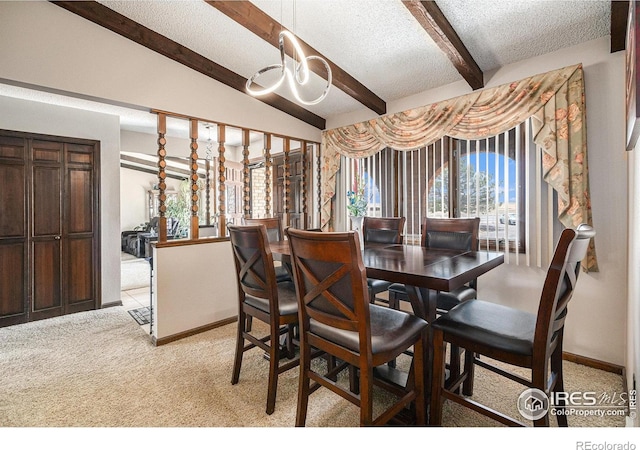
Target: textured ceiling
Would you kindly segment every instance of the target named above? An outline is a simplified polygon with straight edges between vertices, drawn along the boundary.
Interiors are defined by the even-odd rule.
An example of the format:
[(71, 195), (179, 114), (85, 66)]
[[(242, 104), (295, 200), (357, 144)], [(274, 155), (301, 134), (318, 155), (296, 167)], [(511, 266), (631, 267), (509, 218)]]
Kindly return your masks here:
[[(253, 0), (254, 4), (346, 71), (384, 101), (390, 102), (432, 88), (463, 79), (452, 64), (399, 0)], [(609, 0), (558, 1), (542, 0), (437, 0), (438, 5), (482, 70), (489, 71), (514, 62), (608, 35), (611, 4)], [(259, 69), (279, 61), (278, 50), (202, 0), (160, 1), (100, 1), (104, 5), (226, 67), (248, 79)], [(323, 103), (305, 108), (324, 118), (360, 109), (364, 106), (334, 86)], [(141, 115), (133, 114), (130, 118), (120, 112), (124, 128), (140, 129)], [(287, 89), (282, 86), (277, 94), (293, 100)], [(316, 76), (312, 88), (321, 91), (322, 80)], [(6, 86), (0, 86), (0, 95), (6, 95)]]

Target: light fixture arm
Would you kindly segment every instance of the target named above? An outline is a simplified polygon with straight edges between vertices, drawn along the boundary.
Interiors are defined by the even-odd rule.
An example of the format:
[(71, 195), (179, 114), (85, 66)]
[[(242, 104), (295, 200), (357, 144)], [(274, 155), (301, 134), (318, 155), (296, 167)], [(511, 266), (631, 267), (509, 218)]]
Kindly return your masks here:
[[(260, 96), (265, 95), (274, 91), (280, 87), (286, 78), (292, 93), (297, 101), (305, 105), (314, 105), (322, 101), (327, 95), (330, 89), (332, 82), (332, 72), (330, 67), (326, 60), (316, 55), (306, 57), (295, 35), (287, 30), (282, 30), (279, 35), (280, 63), (267, 66), (257, 72), (250, 78), (246, 81), (246, 89), (249, 94), (253, 96)], [(308, 62), (311, 60), (319, 60), (324, 66), (327, 72), (327, 84), (321, 95), (313, 100), (305, 100), (301, 98), (296, 85), (303, 86), (310, 80), (310, 72)], [(273, 70), (280, 70), (280, 76), (271, 86), (261, 89), (256, 89), (252, 86), (256, 84), (256, 80), (265, 73)], [(295, 54), (298, 55), (298, 61), (294, 60), (294, 68), (293, 72), (287, 67), (285, 59), (285, 39), (289, 40), (295, 49)]]

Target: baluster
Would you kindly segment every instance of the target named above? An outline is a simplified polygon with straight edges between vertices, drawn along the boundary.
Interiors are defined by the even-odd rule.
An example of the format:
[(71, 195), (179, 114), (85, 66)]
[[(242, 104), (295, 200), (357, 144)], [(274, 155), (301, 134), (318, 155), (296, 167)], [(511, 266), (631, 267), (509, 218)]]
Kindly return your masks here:
[(198, 239), (199, 237), (198, 198), (198, 156), (197, 152), (198, 146), (197, 142), (198, 136), (198, 121), (195, 119), (190, 119), (190, 137), (191, 141), (190, 146), (190, 152), (191, 202), (191, 211), (190, 234), (191, 239)]
[(264, 137), (265, 170), (265, 217), (271, 217), (271, 208), (270, 204), (271, 200), (271, 168), (272, 164), (270, 151), (271, 151), (271, 134), (265, 134)]
[(158, 188), (159, 192), (158, 199), (159, 203), (158, 238), (158, 242), (167, 242), (167, 223), (165, 215), (166, 209), (166, 196), (165, 192), (166, 188), (166, 171), (165, 173), (166, 163), (165, 159), (166, 155), (165, 147), (166, 143), (165, 135), (166, 133), (166, 115), (159, 113), (157, 125), (158, 141), (157, 139), (158, 147), (157, 155), (158, 157)]
[(218, 204), (219, 216), (219, 237), (223, 237), (227, 235), (226, 228), (226, 216), (225, 212), (226, 208), (226, 190), (225, 183), (226, 179), (225, 174), (225, 148), (224, 144), (225, 142), (225, 125), (221, 124), (218, 124), (218, 141), (219, 145), (218, 150), (219, 155), (218, 160), (218, 174), (219, 188)]
[(243, 193), (244, 191), (243, 202), (244, 218), (251, 218), (251, 196), (249, 160), (250, 130), (246, 129), (243, 129), (242, 141), (243, 145)]

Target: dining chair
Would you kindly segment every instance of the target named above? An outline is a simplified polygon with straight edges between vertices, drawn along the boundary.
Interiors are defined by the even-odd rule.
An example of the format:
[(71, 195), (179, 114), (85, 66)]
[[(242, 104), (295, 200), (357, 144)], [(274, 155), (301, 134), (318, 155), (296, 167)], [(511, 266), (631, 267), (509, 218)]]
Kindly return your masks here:
[[(468, 251), (477, 251), (479, 242), (478, 238), (480, 218), (433, 218), (427, 217), (423, 220), (421, 246), (428, 248), (441, 248)], [(438, 314), (445, 313), (458, 304), (477, 297), (477, 278), (468, 283), (453, 291), (448, 292), (444, 291), (438, 292), (430, 291), (429, 295), (436, 295), (436, 310)], [(404, 284), (395, 283), (388, 287), (389, 295), (389, 307), (399, 309), (401, 301), (410, 301)], [(452, 345), (449, 367), (450, 371), (456, 374), (460, 372), (460, 351)]]
[[(475, 299), (461, 303), (434, 321), (433, 377), (430, 410), (430, 425), (441, 425), (443, 400), (448, 399), (507, 425), (516, 426), (526, 426), (523, 422), (467, 397), (473, 395), (474, 367), (477, 365), (530, 388), (540, 390), (548, 399), (550, 394), (564, 391), (562, 364), (563, 332), (567, 313), (567, 306), (573, 295), (580, 270), (580, 265), (585, 256), (590, 240), (595, 234), (595, 229), (583, 223), (575, 229), (565, 229), (559, 239), (542, 288), (537, 315), (499, 304)], [(465, 370), (445, 388), (444, 347), (448, 343), (466, 349)], [(530, 376), (526, 377), (516, 374), (476, 355), (484, 356), (509, 365), (530, 369)], [(534, 426), (549, 426), (549, 413), (542, 416), (531, 416)], [(563, 414), (556, 414), (559, 426), (567, 426), (567, 417)], [(554, 407), (564, 409), (564, 397), (560, 396)], [(532, 390), (533, 399), (542, 401), (545, 399), (536, 397)], [(462, 395), (456, 389), (462, 384)]]
[[(244, 352), (258, 347), (265, 351), (269, 359), (268, 387), (266, 413), (271, 415), (275, 409), (278, 375), (299, 365), (299, 358), (295, 357), (294, 338), (294, 327), (298, 321), (298, 309), (294, 283), (277, 283), (275, 273), (273, 257), (268, 244), (267, 232), (264, 225), (255, 225), (237, 226), (229, 225), (229, 231), (237, 275), (239, 304), (236, 349), (231, 384), (238, 384)], [(251, 326), (253, 317), (269, 325), (269, 332), (264, 336), (257, 336)], [(280, 365), (281, 353), (280, 338), (285, 335), (286, 357), (291, 360)]]
[[(371, 217), (365, 216), (363, 221), (362, 232), (365, 245), (370, 243), (387, 244), (402, 244), (404, 226), (406, 219), (405, 217)], [(388, 290), (393, 283), (383, 280), (368, 278), (367, 283), (370, 303), (375, 303), (377, 295)]]
[[(261, 224), (265, 226), (268, 238), (268, 242), (276, 242), (284, 239), (284, 235), (280, 216), (271, 218), (244, 218), (242, 222), (246, 225), (257, 225)], [(276, 261), (275, 266), (276, 276), (277, 282), (293, 282), (290, 271), (285, 265)]]
[[(428, 325), (426, 321), (408, 313), (369, 303), (367, 294), (366, 269), (363, 263), (359, 240), (354, 232), (310, 232), (288, 228), (286, 232), (289, 239), (298, 302), (300, 337), (300, 372), (296, 426), (305, 426), (310, 394), (323, 386), (360, 407), (360, 425), (383, 425), (415, 401), (416, 424), (425, 424), (426, 408), (424, 392), (425, 344)], [(374, 377), (373, 369), (398, 356), (411, 346), (415, 348), (412, 376), (404, 390)], [(359, 371), (359, 390), (349, 389), (334, 381), (330, 376), (319, 373), (311, 366), (311, 349), (317, 349), (335, 356), (340, 362), (338, 372), (353, 366)], [(400, 398), (374, 418), (373, 413), (373, 383)]]

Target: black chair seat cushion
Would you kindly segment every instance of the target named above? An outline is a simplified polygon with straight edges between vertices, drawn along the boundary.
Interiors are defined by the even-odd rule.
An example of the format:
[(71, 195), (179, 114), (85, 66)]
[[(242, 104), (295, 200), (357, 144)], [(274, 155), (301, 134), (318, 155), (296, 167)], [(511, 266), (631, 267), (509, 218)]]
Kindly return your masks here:
[[(427, 322), (411, 314), (381, 306), (370, 304), (371, 349), (373, 355), (391, 351), (400, 348), (405, 349), (414, 341), (416, 336), (429, 326)], [(356, 352), (360, 352), (358, 332), (338, 329), (321, 323), (314, 319), (310, 319), (310, 332), (320, 337)]]
[(452, 309), (448, 313), (441, 316), (432, 323), (433, 328), (443, 330), (447, 338), (454, 336), (459, 336), (486, 346), (514, 354), (531, 357), (533, 349), (533, 342), (536, 323), (536, 315), (523, 311), (497, 304), (479, 300), (471, 300), (462, 303)]
[(392, 283), (384, 280), (382, 280), (367, 278), (367, 282), (369, 290), (370, 290), (374, 293), (378, 293), (386, 291)]
[[(280, 316), (293, 315), (297, 315), (298, 307), (295, 286), (293, 283), (278, 283), (278, 296), (279, 312)], [(268, 299), (254, 297), (247, 294), (245, 297), (245, 303), (266, 313), (270, 313)]]
[[(465, 285), (453, 291), (448, 292), (442, 291), (438, 293), (437, 302), (437, 309), (443, 311), (448, 311), (460, 303), (466, 301), (477, 298), (477, 290)], [(395, 294), (398, 299), (408, 301), (408, 297), (405, 286), (404, 284), (394, 283), (388, 287), (389, 292)], [(430, 290), (430, 295), (435, 295), (434, 291)]]

